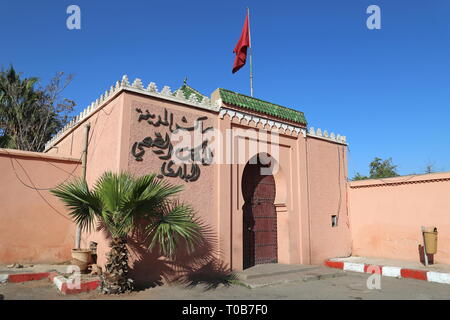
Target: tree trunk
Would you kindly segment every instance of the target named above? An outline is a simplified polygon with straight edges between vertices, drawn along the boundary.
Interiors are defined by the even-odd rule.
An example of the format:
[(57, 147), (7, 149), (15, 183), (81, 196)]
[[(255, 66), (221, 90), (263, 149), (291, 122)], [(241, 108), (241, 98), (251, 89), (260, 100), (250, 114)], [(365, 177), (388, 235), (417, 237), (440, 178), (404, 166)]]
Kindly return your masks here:
[(133, 281), (128, 278), (128, 250), (126, 244), (127, 242), (125, 238), (113, 238), (110, 244), (111, 248), (110, 252), (107, 255), (107, 262), (105, 266), (105, 272), (102, 279), (102, 292), (109, 294), (118, 294), (128, 292), (133, 289)]

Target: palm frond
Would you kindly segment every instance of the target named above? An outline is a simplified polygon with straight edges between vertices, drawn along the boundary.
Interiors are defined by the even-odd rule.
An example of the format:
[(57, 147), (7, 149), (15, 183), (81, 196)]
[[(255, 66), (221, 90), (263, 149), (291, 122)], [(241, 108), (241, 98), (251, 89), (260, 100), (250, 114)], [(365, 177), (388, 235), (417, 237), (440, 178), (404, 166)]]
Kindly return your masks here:
[(190, 206), (183, 204), (178, 204), (169, 204), (163, 207), (162, 210), (146, 228), (147, 235), (150, 239), (149, 249), (151, 250), (158, 245), (161, 253), (168, 257), (173, 257), (176, 252), (180, 239), (184, 242), (188, 251), (193, 251), (194, 247), (200, 240), (200, 226), (194, 221), (193, 217), (194, 211)]
[(50, 190), (52, 194), (60, 198), (65, 204), (69, 211), (69, 215), (74, 219), (76, 224), (79, 225), (82, 230), (90, 231), (94, 225), (94, 218), (102, 212), (102, 204), (100, 199), (95, 194), (90, 191), (86, 182), (83, 179), (79, 178), (60, 185), (54, 189)]
[(123, 232), (130, 233), (138, 220), (153, 220), (156, 215), (162, 211), (164, 207), (170, 203), (171, 197), (181, 191), (183, 187), (172, 185), (164, 181), (157, 179), (155, 174), (151, 174), (137, 178), (136, 178), (132, 187), (124, 197), (120, 210), (123, 214)]
[(134, 183), (133, 177), (129, 173), (124, 173), (116, 174), (112, 172), (105, 172), (98, 180), (94, 188), (94, 192), (101, 198), (106, 210), (112, 212), (117, 211), (121, 208), (121, 204), (123, 200), (124, 195), (126, 195), (132, 187)]
[(94, 193), (98, 195), (104, 207), (101, 214), (103, 222), (109, 231), (113, 236), (121, 237), (126, 235), (132, 227), (134, 223), (133, 219), (129, 219), (127, 213), (122, 210), (123, 205), (121, 205), (134, 185), (134, 177), (128, 173), (121, 173), (117, 174), (112, 172), (105, 172), (98, 180), (94, 188)]

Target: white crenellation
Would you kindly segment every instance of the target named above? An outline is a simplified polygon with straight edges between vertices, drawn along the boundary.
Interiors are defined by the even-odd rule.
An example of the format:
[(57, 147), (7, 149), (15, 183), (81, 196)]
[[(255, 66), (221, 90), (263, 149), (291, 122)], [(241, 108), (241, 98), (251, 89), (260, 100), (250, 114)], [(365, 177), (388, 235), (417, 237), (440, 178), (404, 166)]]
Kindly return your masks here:
[(157, 91), (157, 87), (155, 83), (154, 82), (150, 82), (147, 88), (148, 93), (149, 92), (153, 92), (156, 93)]
[(133, 87), (139, 89), (143, 89), (143, 85), (141, 79), (137, 78), (136, 78), (133, 83), (132, 86)]
[(179, 90), (177, 90), (176, 94), (176, 98), (181, 99), (185, 98), (184, 97), (184, 95), (183, 91)]
[(318, 138), (335, 142), (343, 144), (347, 144), (346, 139), (346, 137), (339, 134), (336, 135), (333, 131), (330, 135), (327, 130), (323, 131), (319, 128), (316, 129), (312, 127), (310, 127), (307, 135), (309, 136)]
[(53, 136), (45, 145), (45, 151), (55, 144), (57, 140), (63, 136), (68, 131), (75, 127), (78, 123), (87, 118), (94, 112), (108, 101), (119, 92), (124, 89), (135, 92), (141, 93), (146, 95), (158, 97), (165, 100), (179, 102), (196, 107), (219, 112), (221, 104), (221, 100), (220, 99), (212, 103), (209, 98), (204, 97), (200, 103), (196, 95), (192, 94), (186, 99), (183, 92), (179, 89), (175, 95), (171, 91), (169, 86), (164, 86), (160, 93), (155, 82), (150, 82), (147, 88), (144, 87), (141, 79), (136, 78), (131, 85), (127, 75), (124, 75), (120, 81), (116, 81), (114, 85), (97, 99), (89, 105), (69, 122), (68, 124)]
[(171, 91), (169, 86), (164, 86), (160, 93), (163, 95), (168, 96), (172, 95)]
[(122, 78), (121, 85), (122, 87), (126, 87), (130, 85), (129, 82), (127, 75), (124, 75)]
[(316, 131), (316, 136), (321, 137), (322, 137), (322, 132), (320, 128), (319, 127)]

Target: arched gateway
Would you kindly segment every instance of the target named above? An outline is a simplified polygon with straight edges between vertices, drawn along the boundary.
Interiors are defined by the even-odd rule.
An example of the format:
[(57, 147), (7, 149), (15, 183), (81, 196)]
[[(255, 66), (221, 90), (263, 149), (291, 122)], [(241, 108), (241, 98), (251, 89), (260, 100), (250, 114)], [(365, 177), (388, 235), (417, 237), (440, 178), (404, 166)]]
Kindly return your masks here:
[(259, 264), (270, 263), (277, 263), (278, 259), (277, 232), (277, 216), (274, 203), (276, 194), (276, 188), (274, 176), (270, 174), (270, 170), (263, 170), (268, 166), (261, 163), (259, 155), (245, 166), (242, 180), (242, 191), (245, 202), (243, 208), (243, 269)]

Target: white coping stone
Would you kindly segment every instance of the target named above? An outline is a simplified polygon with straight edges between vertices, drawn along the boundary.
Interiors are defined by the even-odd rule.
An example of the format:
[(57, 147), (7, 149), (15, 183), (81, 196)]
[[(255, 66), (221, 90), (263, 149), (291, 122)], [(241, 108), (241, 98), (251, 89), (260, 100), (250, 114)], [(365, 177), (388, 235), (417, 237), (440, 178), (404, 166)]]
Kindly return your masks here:
[(394, 277), (401, 277), (401, 267), (395, 267), (387, 266), (383, 266), (382, 269), (382, 274), (383, 276)]
[(343, 270), (347, 271), (351, 271), (364, 273), (364, 264), (355, 263), (351, 263), (345, 262), (344, 265)]
[(446, 273), (433, 272), (429, 271), (431, 272), (427, 272), (427, 277), (428, 281), (433, 282), (448, 284), (450, 284), (450, 274)]
[(66, 281), (66, 279), (62, 276), (57, 276), (55, 277), (54, 277), (53, 281), (56, 286), (59, 290), (60, 291), (62, 291), (62, 286)]
[(0, 283), (3, 283), (8, 281), (9, 275), (10, 274), (0, 274)]

